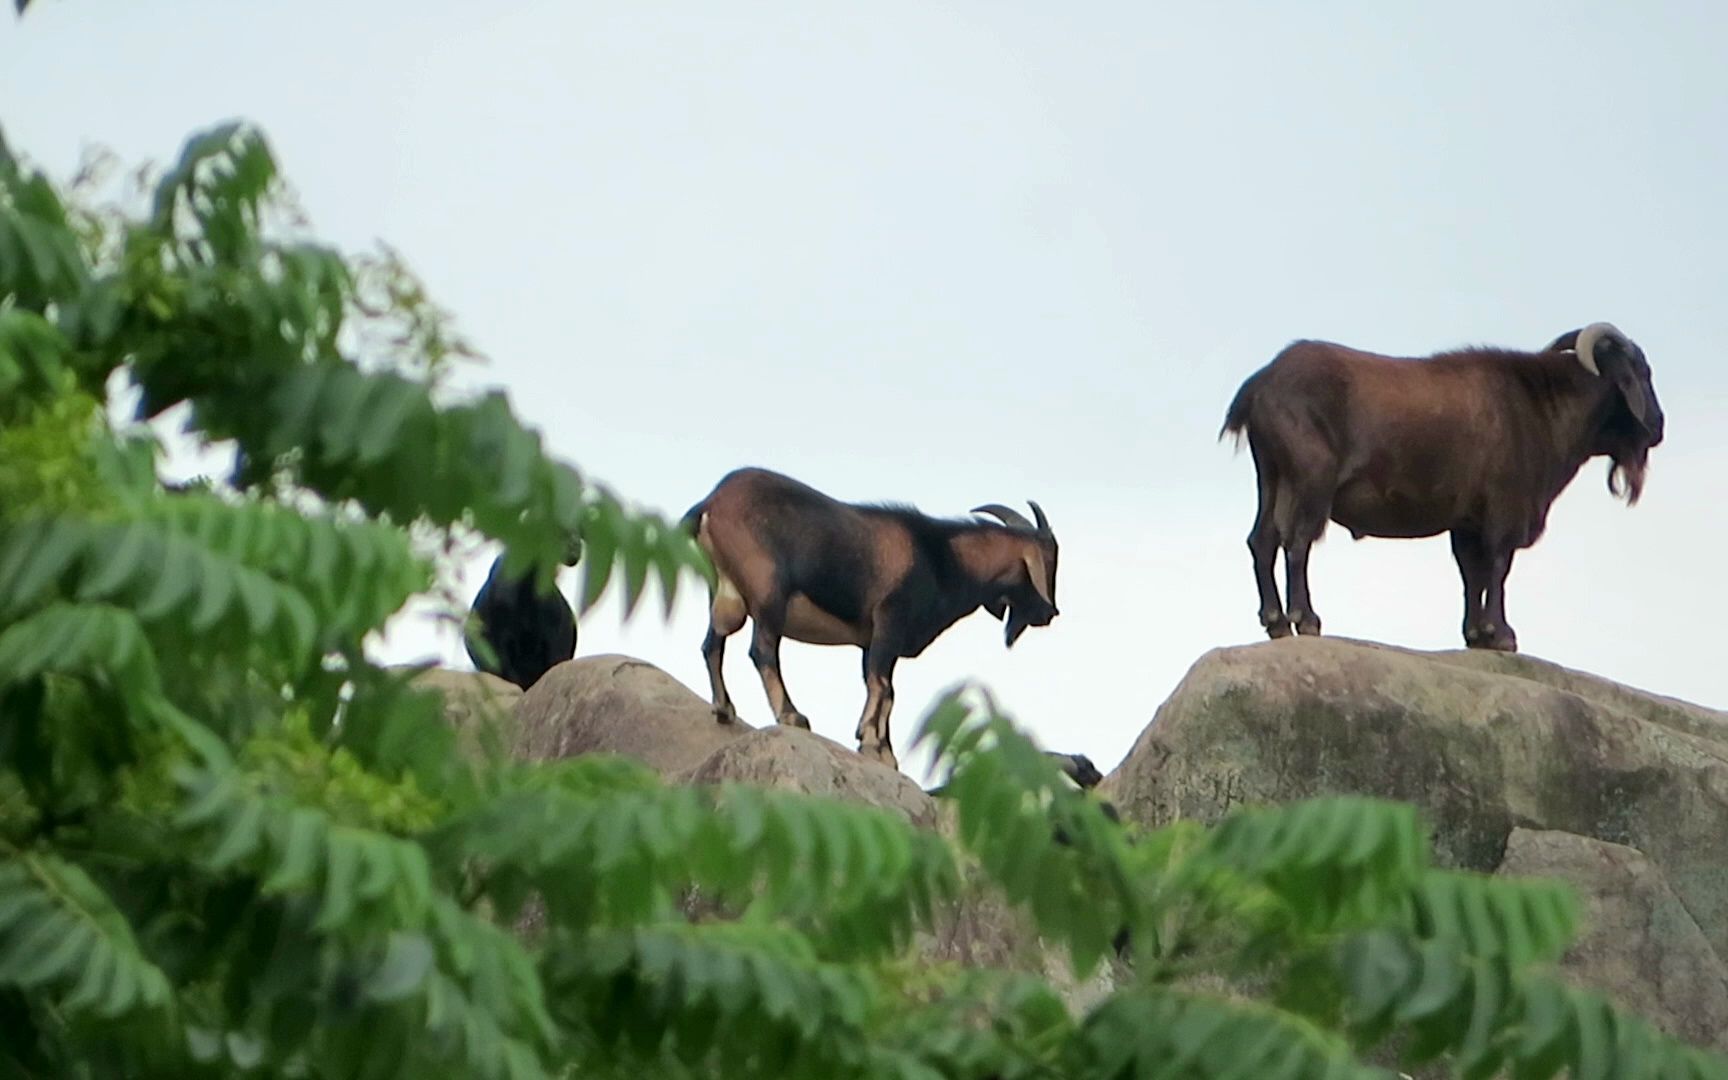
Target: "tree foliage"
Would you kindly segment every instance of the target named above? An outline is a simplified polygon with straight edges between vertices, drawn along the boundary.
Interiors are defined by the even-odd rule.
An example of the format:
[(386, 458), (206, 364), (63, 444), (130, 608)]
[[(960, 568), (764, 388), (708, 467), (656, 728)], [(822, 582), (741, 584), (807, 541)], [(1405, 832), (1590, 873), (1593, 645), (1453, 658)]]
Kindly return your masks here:
[[(137, 208), (76, 201), (0, 144), (0, 1024), (0, 1064), (25, 1075), (336, 1077), (422, 1076), (1207, 1077), (1386, 1077), (1366, 1055), (1396, 1044), (1410, 1062), (1446, 1062), (1456, 1075), (1728, 1077), (1724, 1064), (1555, 979), (1551, 967), (1576, 930), (1571, 894), (1552, 883), (1501, 880), (1434, 868), (1421, 822), (1408, 806), (1350, 797), (1244, 810), (1218, 825), (1126, 831), (1066, 779), (986, 697), (959, 687), (920, 726), (947, 778), (958, 842), (879, 810), (734, 785), (677, 788), (631, 762), (602, 757), (532, 765), (459, 750), (437, 694), (366, 657), (365, 642), (435, 578), (416, 535), (483, 534), (547, 586), (571, 536), (584, 542), (584, 611), (617, 579), (632, 611), (653, 578), (670, 606), (682, 581), (711, 572), (686, 533), (551, 458), (500, 393), (462, 398), (443, 379), (461, 346), (400, 261), (345, 257), (280, 219), (283, 191), (267, 141), (235, 123), (195, 135)], [(1115, 966), (1117, 990), (1077, 1014), (1039, 974), (946, 968), (921, 961), (919, 935), (971, 894), (975, 870), (1083, 974)], [(163, 483), (164, 445), (144, 421), (178, 416), (195, 437), (233, 450), (233, 472), (197, 485)]]

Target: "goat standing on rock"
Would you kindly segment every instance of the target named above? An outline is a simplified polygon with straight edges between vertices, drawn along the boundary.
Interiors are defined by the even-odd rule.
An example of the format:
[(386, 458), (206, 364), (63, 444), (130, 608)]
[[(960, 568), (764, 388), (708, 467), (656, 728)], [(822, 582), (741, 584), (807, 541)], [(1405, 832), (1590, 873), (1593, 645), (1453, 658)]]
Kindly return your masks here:
[(710, 626), (702, 647), (711, 682), (713, 711), (722, 723), (738, 719), (722, 678), (725, 639), (753, 619), (751, 655), (778, 723), (809, 729), (809, 721), (792, 703), (779, 672), (779, 647), (782, 636), (818, 645), (853, 645), (862, 649), (867, 699), (855, 734), (861, 752), (897, 768), (889, 737), (895, 661), (915, 657), (955, 622), (981, 606), (1006, 623), (1005, 642), (1010, 648), (1026, 627), (1047, 625), (1059, 614), (1055, 602), (1058, 546), (1043, 511), (1031, 502), (1036, 523), (997, 503), (973, 511), (992, 514), (1003, 522), (940, 520), (903, 506), (844, 503), (788, 476), (749, 467), (729, 473), (682, 520), (714, 564), (719, 579), (711, 598)]
[[(1260, 599), (1260, 621), (1271, 638), (1321, 632), (1307, 583), (1307, 558), (1330, 518), (1360, 537), (1418, 538), (1449, 531), (1465, 594), (1463, 634), (1467, 646), (1516, 652), (1516, 635), (1506, 621), (1504, 588), (1514, 553), (1541, 538), (1551, 504), (1588, 458), (1609, 456), (1608, 489), (1634, 505), (1643, 488), (1648, 451), (1663, 440), (1664, 420), (1642, 349), (1610, 324), (1596, 323), (1561, 335), (1539, 353), (1493, 348), (1460, 349), (1424, 358), (1388, 357), (1327, 342), (1297, 340), (1244, 383), (1230, 405), (1222, 431), (1246, 436), (1258, 476), (1258, 513), (1248, 540)], [(1289, 611), (1283, 610), (1273, 575), (1278, 548), (1285, 550)]]

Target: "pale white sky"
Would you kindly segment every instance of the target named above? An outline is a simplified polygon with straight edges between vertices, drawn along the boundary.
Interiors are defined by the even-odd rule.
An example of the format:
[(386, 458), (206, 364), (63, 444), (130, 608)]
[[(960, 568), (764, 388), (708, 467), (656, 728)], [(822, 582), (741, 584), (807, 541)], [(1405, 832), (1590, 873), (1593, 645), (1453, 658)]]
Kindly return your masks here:
[[(1534, 347), (1589, 320), (1612, 320), (1644, 345), (1669, 422), (1642, 504), (1629, 512), (1604, 491), (1605, 462), (1589, 463), (1555, 507), (1547, 536), (1514, 564), (1508, 610), (1525, 652), (1716, 707), (1728, 707), (1720, 634), (1728, 599), (1718, 563), (1728, 524), (1728, 353), (1721, 346), (1728, 156), (1728, 18), (1714, 2), (1375, 4), (906, 3), (406, 3), (43, 0), (22, 23), (0, 18), (0, 120), (12, 145), (64, 176), (90, 141), (135, 160), (170, 158), (193, 129), (238, 116), (264, 127), (321, 236), (355, 250), (381, 237), (401, 249), (490, 359), (476, 382), (501, 384), (555, 453), (645, 504), (676, 516), (735, 465), (778, 467), (842, 498), (906, 500), (947, 515), (987, 501), (1043, 503), (1062, 543), (1059, 620), (1003, 650), (1000, 623), (975, 614), (897, 672), (896, 743), (903, 752), (930, 696), (962, 676), (982, 679), (1045, 744), (1114, 766), (1192, 662), (1209, 647), (1261, 640), (1245, 537), (1255, 509), (1251, 462), (1214, 438), (1235, 386), (1293, 337), (1323, 337), (1399, 354), (1484, 342)], [(1314, 599), (1328, 632), (1422, 648), (1459, 648), (1460, 592), (1446, 540), (1350, 542), (1335, 528), (1311, 561)], [(658, 664), (703, 695), (704, 596), (692, 589), (666, 624), (654, 604), (623, 625), (609, 601), (582, 623), (579, 653), (626, 652)], [(791, 691), (821, 733), (848, 743), (863, 697), (857, 650), (786, 644), (782, 660)], [(383, 655), (469, 666), (458, 641), (411, 613), (392, 627)], [(770, 719), (741, 634), (727, 657), (732, 693), (751, 724)], [(470, 595), (487, 568), (480, 555), (459, 584)]]

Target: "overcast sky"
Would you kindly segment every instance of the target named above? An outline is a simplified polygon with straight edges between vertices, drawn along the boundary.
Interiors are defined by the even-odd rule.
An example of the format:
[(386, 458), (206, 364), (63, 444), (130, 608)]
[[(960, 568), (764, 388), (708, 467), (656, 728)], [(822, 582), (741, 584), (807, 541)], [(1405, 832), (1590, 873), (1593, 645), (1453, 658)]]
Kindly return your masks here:
[[(1534, 347), (1584, 322), (1612, 320), (1645, 347), (1669, 424), (1642, 503), (1630, 511), (1605, 492), (1606, 461), (1590, 462), (1554, 507), (1547, 536), (1516, 559), (1507, 607), (1526, 653), (1716, 707), (1728, 707), (1721, 549), (1728, 532), (1728, 349), (1723, 348), (1728, 171), (1728, 22), (1720, 3), (940, 3), (326, 2), (41, 0), (23, 23), (0, 18), (0, 122), (13, 146), (64, 177), (91, 142), (131, 160), (171, 158), (190, 131), (236, 116), (261, 124), (322, 237), (356, 251), (381, 238), (399, 247), (490, 360), (472, 383), (502, 385), (554, 453), (645, 505), (676, 516), (741, 464), (782, 469), (841, 498), (907, 500), (934, 514), (1039, 499), (1061, 541), (1060, 619), (1003, 650), (1000, 624), (977, 613), (897, 671), (896, 742), (903, 752), (931, 695), (964, 676), (983, 680), (1045, 744), (1113, 767), (1192, 663), (1209, 648), (1262, 640), (1245, 537), (1255, 510), (1252, 462), (1215, 435), (1238, 383), (1294, 337), (1320, 337), (1402, 355), (1479, 342)], [(1353, 542), (1335, 526), (1310, 564), (1315, 605), (1330, 633), (1428, 649), (1460, 647), (1461, 595), (1446, 539)], [(582, 623), (579, 653), (624, 652), (654, 662), (702, 694), (705, 599), (693, 588), (664, 623), (656, 603), (625, 624), (607, 602)], [(786, 643), (782, 662), (790, 691), (821, 733), (848, 743), (863, 699), (857, 650)], [(380, 656), (470, 666), (456, 638), (412, 612), (395, 623)], [(743, 633), (733, 639), (726, 674), (746, 721), (770, 722)], [(482, 554), (458, 584), (470, 596), (487, 569)]]

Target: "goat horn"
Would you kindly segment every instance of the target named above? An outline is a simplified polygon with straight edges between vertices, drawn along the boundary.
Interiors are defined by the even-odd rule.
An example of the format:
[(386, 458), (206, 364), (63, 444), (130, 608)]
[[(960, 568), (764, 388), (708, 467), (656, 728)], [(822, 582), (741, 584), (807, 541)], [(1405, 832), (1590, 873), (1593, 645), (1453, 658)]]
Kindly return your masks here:
[(1000, 504), (988, 504), (974, 508), (971, 512), (989, 514), (994, 515), (1010, 526), (1025, 528), (1032, 531), (1037, 527), (1017, 511)]
[(1558, 336), (1539, 351), (1546, 352), (1574, 352), (1576, 348), (1576, 340), (1580, 331), (1572, 330)]
[(1028, 500), (1030, 506), (1033, 511), (1036, 521), (1036, 527), (1039, 532), (1045, 534), (1050, 534), (1051, 530), (1048, 519), (1042, 509), (1036, 501)]
[(1604, 322), (1596, 322), (1584, 327), (1578, 334), (1575, 348), (1580, 364), (1594, 375), (1600, 375), (1601, 371), (1594, 355), (1596, 346), (1599, 340), (1608, 337), (1624, 340), (1626, 336), (1610, 323)]

